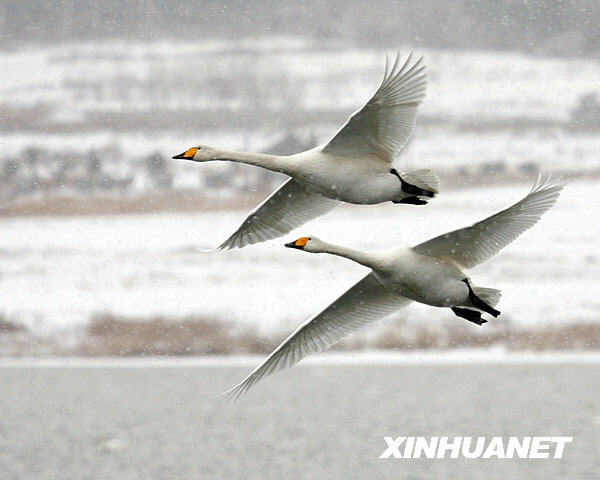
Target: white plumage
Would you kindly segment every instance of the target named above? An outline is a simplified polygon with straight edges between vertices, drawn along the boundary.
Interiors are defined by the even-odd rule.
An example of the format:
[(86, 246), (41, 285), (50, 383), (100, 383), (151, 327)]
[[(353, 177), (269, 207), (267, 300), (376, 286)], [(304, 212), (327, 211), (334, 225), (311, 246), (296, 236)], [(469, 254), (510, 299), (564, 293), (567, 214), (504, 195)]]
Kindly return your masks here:
[(290, 178), (251, 212), (236, 232), (220, 245), (218, 249), (230, 249), (268, 240), (279, 237), (312, 219), (322, 215), (339, 205), (340, 201), (320, 195), (311, 193), (294, 180)]
[(324, 152), (340, 156), (359, 156), (370, 155), (377, 156), (391, 163), (407, 142), (413, 130), (418, 106), (426, 95), (426, 79), (425, 68), (422, 64), (422, 57), (411, 65), (412, 52), (402, 65), (398, 54), (390, 71), (387, 56), (384, 78), (378, 90), (363, 108), (353, 114), (346, 123), (323, 148)]
[(436, 237), (415, 247), (415, 251), (422, 254), (451, 258), (465, 268), (472, 268), (490, 258), (513, 241), (525, 231), (533, 226), (541, 217), (556, 201), (563, 186), (561, 183), (550, 184), (550, 176), (543, 181), (541, 175), (530, 192), (525, 198), (508, 208), (468, 227)]
[(309, 354), (325, 350), (349, 334), (367, 324), (385, 317), (391, 314), (411, 301), (383, 289), (373, 273), (369, 273), (323, 311), (302, 324), (283, 342), (271, 353), (267, 359), (254, 370), (238, 386), (224, 393), (234, 399), (244, 393), (253, 385), (265, 376), (275, 371), (290, 367)]

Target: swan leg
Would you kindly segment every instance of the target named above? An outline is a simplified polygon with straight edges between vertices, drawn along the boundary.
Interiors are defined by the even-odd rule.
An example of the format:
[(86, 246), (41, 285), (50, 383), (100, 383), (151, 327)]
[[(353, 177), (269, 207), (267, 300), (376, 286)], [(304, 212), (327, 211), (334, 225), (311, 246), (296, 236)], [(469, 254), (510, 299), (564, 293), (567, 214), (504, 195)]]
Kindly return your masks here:
[(424, 205), (428, 203), (428, 202), (421, 199), (416, 196), (411, 196), (409, 197), (404, 198), (401, 200), (393, 200), (392, 203), (397, 204), (405, 204), (420, 205)]
[(482, 318), (481, 317), (481, 312), (471, 310), (467, 308), (451, 307), (451, 309), (454, 313), (456, 315), (478, 325), (482, 325), (488, 321)]
[(390, 173), (396, 176), (400, 181), (402, 185), (402, 190), (406, 193), (417, 196), (435, 197), (435, 192), (428, 190), (420, 188), (405, 181), (399, 174), (396, 169), (391, 169)]
[(495, 309), (486, 303), (477, 296), (474, 292), (472, 288), (468, 279), (461, 280), (466, 284), (469, 290), (469, 298), (473, 306), (477, 308), (486, 312), (495, 317), (499, 316), (501, 312)]

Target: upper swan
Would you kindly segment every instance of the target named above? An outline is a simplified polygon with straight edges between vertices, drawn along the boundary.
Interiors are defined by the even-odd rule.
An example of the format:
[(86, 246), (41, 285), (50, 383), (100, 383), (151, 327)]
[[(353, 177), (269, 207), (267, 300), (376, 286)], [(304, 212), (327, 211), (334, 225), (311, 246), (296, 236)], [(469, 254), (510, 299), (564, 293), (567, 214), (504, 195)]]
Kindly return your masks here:
[(218, 249), (230, 249), (268, 240), (281, 236), (312, 219), (328, 212), (342, 202), (358, 204), (375, 204), (388, 201), (399, 203), (422, 205), (439, 192), (439, 180), (435, 173), (426, 169), (400, 173), (391, 164), (407, 142), (413, 130), (418, 106), (425, 96), (426, 78), (422, 57), (413, 63), (411, 53), (402, 64), (398, 53), (391, 68), (386, 56), (385, 72), (381, 86), (363, 108), (354, 113), (328, 143), (295, 155), (285, 156), (227, 151), (199, 144), (172, 158), (190, 160), (198, 162), (224, 160), (246, 163), (289, 175), (289, 179), (251, 212), (242, 224)]

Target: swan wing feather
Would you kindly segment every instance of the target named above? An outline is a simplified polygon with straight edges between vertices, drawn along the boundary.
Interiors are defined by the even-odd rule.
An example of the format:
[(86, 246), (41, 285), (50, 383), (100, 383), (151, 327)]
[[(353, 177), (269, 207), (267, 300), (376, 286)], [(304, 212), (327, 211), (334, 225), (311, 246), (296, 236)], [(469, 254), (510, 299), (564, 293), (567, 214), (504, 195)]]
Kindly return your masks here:
[(402, 64), (399, 52), (390, 70), (387, 58), (383, 81), (377, 91), (364, 107), (353, 114), (346, 123), (323, 148), (324, 152), (334, 155), (355, 157), (369, 155), (374, 155), (391, 163), (403, 148), (413, 131), (418, 107), (425, 96), (426, 88), (426, 75), (422, 56), (416, 62), (412, 61), (412, 52)]
[(385, 289), (371, 272), (343, 294), (323, 311), (302, 324), (238, 385), (223, 394), (232, 399), (236, 399), (264, 377), (278, 370), (290, 367), (308, 355), (325, 350), (352, 332), (374, 321), (384, 318), (412, 301)]
[(540, 176), (528, 195), (513, 205), (471, 226), (438, 236), (414, 247), (415, 252), (427, 255), (447, 257), (467, 268), (471, 268), (489, 259), (527, 230), (537, 223), (543, 214), (552, 207), (557, 200), (564, 185), (561, 181), (551, 182), (549, 176), (544, 179)]
[(339, 201), (308, 191), (293, 179), (289, 179), (251, 212), (236, 231), (217, 248), (226, 249), (241, 248), (245, 246), (279, 237), (302, 225), (308, 221), (324, 214), (339, 205)]

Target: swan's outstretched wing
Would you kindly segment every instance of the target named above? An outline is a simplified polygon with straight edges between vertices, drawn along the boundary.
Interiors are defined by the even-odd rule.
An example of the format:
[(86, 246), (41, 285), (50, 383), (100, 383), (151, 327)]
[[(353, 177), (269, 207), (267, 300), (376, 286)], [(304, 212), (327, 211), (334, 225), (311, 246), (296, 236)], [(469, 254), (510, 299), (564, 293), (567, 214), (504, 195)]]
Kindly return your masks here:
[(537, 223), (543, 214), (554, 205), (564, 185), (562, 182), (551, 183), (549, 176), (543, 181), (540, 177), (528, 195), (520, 201), (506, 209), (469, 227), (454, 231), (434, 238), (414, 247), (415, 251), (422, 254), (448, 257), (465, 267), (471, 268), (493, 256), (528, 229)]
[(391, 163), (404, 146), (413, 131), (417, 109), (425, 95), (426, 87), (426, 75), (422, 61), (422, 57), (412, 63), (412, 52), (401, 67), (399, 53), (390, 71), (387, 56), (384, 77), (380, 87), (364, 107), (352, 115), (347, 122), (324, 147), (323, 151), (334, 155), (349, 156), (375, 155)]
[(251, 212), (237, 230), (222, 244), (217, 248), (222, 249), (240, 248), (247, 245), (265, 241), (282, 236), (312, 219), (322, 215), (339, 205), (339, 201), (308, 191), (292, 179), (289, 179)]
[(309, 354), (325, 350), (348, 334), (369, 323), (384, 318), (412, 301), (385, 289), (371, 272), (347, 291), (323, 311), (301, 325), (255, 369), (239, 384), (224, 394), (233, 399), (238, 397), (264, 377), (278, 370), (290, 367)]

